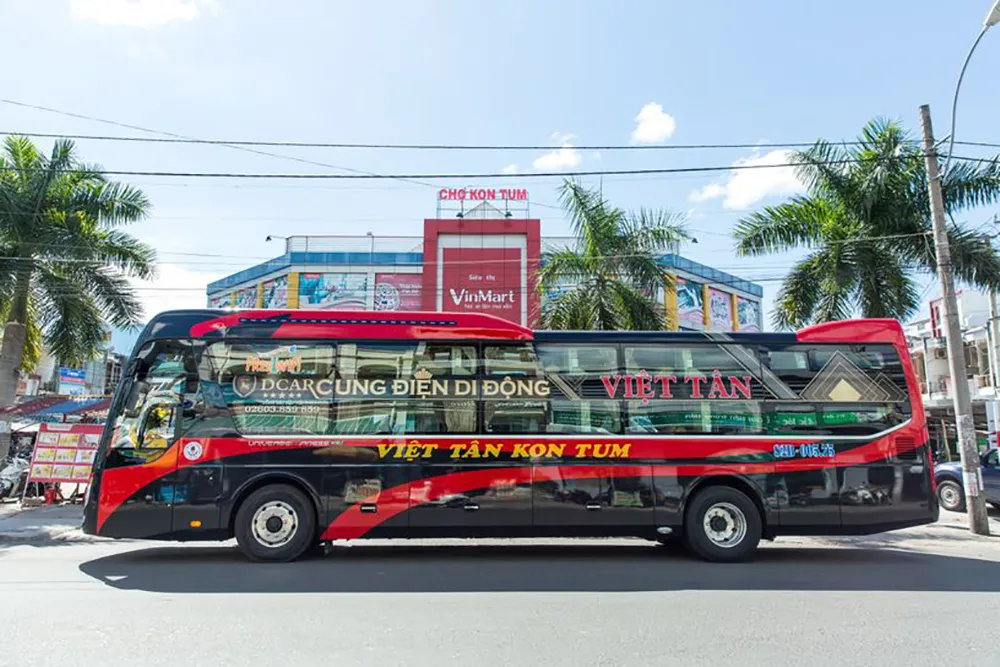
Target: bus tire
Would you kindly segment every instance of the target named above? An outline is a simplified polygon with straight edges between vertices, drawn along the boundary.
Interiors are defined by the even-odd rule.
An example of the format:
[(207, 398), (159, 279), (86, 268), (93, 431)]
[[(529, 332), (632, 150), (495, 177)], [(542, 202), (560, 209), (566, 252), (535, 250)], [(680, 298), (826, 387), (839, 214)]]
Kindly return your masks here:
[(755, 504), (748, 496), (736, 489), (726, 486), (711, 486), (697, 492), (689, 502), (685, 517), (684, 533), (687, 547), (694, 553), (705, 560), (715, 562), (743, 562), (753, 558), (762, 535), (762, 520)]
[(251, 560), (261, 562), (285, 562), (297, 559), (317, 542), (315, 509), (312, 502), (297, 488), (284, 484), (273, 484), (257, 489), (242, 502), (236, 514), (234, 532), (240, 549)]
[(937, 482), (937, 496), (940, 506), (947, 511), (960, 512), (966, 510), (965, 501), (965, 496), (961, 485), (950, 479), (944, 479)]

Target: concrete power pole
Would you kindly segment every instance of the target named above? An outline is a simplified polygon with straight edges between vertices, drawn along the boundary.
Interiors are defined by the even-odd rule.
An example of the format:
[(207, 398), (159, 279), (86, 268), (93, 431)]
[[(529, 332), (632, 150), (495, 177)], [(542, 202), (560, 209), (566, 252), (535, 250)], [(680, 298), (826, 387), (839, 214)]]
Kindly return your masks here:
[(956, 419), (956, 426), (970, 531), (975, 534), (990, 535), (985, 500), (981, 492), (982, 482), (979, 457), (976, 444), (969, 389), (965, 371), (965, 362), (946, 226), (943, 200), (929, 107), (922, 104), (920, 110), (938, 273), (941, 285), (946, 339)]

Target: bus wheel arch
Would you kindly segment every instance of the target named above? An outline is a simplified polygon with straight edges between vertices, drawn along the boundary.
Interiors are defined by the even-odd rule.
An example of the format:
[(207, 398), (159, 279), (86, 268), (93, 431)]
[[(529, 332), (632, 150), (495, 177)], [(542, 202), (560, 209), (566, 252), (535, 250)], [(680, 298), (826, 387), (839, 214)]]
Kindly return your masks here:
[(729, 474), (721, 474), (719, 475), (708, 475), (698, 478), (687, 487), (682, 498), (680, 509), (682, 517), (686, 512), (690, 501), (699, 491), (712, 486), (727, 486), (742, 492), (750, 498), (756, 507), (762, 524), (763, 539), (772, 539), (773, 535), (770, 529), (768, 518), (763, 499), (763, 495), (758, 487), (750, 480), (739, 475)]
[(702, 480), (696, 485), (692, 485), (683, 505), (683, 532), (685, 545), (703, 559), (716, 562), (742, 562), (753, 558), (760, 540), (766, 535), (766, 520), (761, 499), (751, 483), (736, 476), (720, 476)]
[(318, 528), (321, 515), (319, 510), (321, 506), (320, 499), (308, 483), (296, 475), (285, 473), (270, 472), (259, 475), (248, 480), (235, 492), (233, 502), (229, 505), (228, 514), (223, 525), (228, 525), (229, 537), (234, 537), (236, 518), (240, 508), (251, 495), (260, 489), (272, 485), (285, 485), (295, 488), (308, 499), (312, 507), (315, 523)]
[(258, 487), (246, 497), (236, 510), (234, 521), (234, 534), (241, 550), (250, 560), (266, 562), (287, 562), (297, 559), (316, 545), (318, 533), (315, 505), (307, 493), (297, 486), (284, 483), (272, 483)]

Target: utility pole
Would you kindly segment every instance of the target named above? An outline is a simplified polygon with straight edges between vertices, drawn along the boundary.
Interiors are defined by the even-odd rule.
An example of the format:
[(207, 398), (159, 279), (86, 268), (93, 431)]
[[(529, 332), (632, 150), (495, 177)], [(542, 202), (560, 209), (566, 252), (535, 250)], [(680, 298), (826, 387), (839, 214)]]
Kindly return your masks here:
[(976, 444), (969, 389), (965, 371), (965, 361), (956, 298), (937, 157), (929, 109), (929, 105), (921, 105), (920, 110), (938, 275), (940, 280), (943, 301), (942, 305), (956, 420), (956, 427), (970, 532), (981, 535), (989, 535), (989, 528), (984, 497), (981, 492), (982, 482), (979, 457)]

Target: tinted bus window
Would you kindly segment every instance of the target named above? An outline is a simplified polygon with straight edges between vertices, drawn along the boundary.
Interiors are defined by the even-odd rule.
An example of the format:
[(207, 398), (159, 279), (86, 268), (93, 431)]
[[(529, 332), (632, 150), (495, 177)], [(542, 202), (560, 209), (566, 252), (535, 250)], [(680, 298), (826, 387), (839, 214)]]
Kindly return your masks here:
[(476, 346), (427, 343), (388, 344), (341, 342), (337, 349), (337, 421), (334, 434), (468, 434), (476, 432), (476, 405), (474, 387), (470, 380), (476, 373)]
[(765, 347), (762, 362), (797, 400), (767, 401), (764, 417), (764, 431), (774, 435), (798, 433), (820, 435), (859, 436), (876, 434), (904, 423), (911, 416), (905, 378), (898, 353), (890, 346), (879, 345), (847, 346), (832, 345), (816, 346), (793, 345)]
[(332, 344), (308, 343), (280, 345), (272, 343), (221, 342), (210, 344), (203, 353), (199, 369), (203, 409), (207, 411), (220, 400), (228, 406), (237, 432), (249, 435), (288, 434), (295, 435), (323, 435), (331, 433), (336, 420), (332, 402), (336, 347)]
[(605, 379), (618, 373), (618, 346), (610, 345), (543, 344), (537, 347), (538, 355), (550, 386), (551, 406), (546, 432), (572, 434), (577, 433), (616, 434), (622, 432), (621, 415), (621, 401), (612, 400), (605, 388)]
[(678, 346), (624, 346), (625, 371), (615, 384), (615, 395), (625, 398), (627, 411), (626, 428), (629, 433), (702, 434), (756, 434), (762, 432), (762, 402), (766, 393), (761, 385), (759, 360), (755, 350), (735, 344), (716, 345), (706, 344)]
[[(476, 431), (476, 404), (469, 380), (476, 374), (476, 347), (418, 343), (395, 345), (340, 343), (305, 343), (301, 344), (241, 343), (214, 343), (204, 352), (200, 368), (202, 400), (199, 407), (205, 415), (214, 401), (228, 406), (234, 428), (244, 435), (290, 434), (307, 435), (354, 435), (472, 433)], [(204, 419), (197, 425), (202, 430), (208, 425)]]

